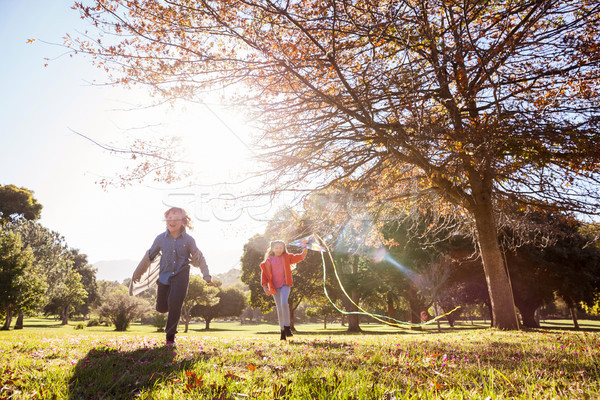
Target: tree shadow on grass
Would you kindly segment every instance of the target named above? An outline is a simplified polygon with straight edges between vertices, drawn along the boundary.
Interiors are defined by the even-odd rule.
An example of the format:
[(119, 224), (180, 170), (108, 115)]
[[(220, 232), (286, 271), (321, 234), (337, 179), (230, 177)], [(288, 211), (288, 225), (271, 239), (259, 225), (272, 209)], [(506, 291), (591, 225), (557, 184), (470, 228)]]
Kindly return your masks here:
[[(463, 331), (485, 330), (490, 328), (486, 326), (472, 326), (468, 325), (451, 327), (445, 326), (438, 330), (437, 326), (433, 325), (424, 326), (423, 329), (413, 329), (409, 326), (400, 328), (391, 326), (388, 328), (369, 329), (369, 325), (361, 326), (361, 331), (357, 332), (353, 332), (343, 329), (319, 330), (304, 330), (294, 331), (294, 335), (303, 336), (303, 335), (326, 336), (377, 336), (398, 335), (431, 334), (450, 334)], [(268, 331), (266, 332), (259, 332), (259, 334), (278, 334), (278, 331)]]
[(176, 350), (171, 347), (142, 348), (129, 351), (104, 347), (98, 347), (90, 350), (85, 357), (79, 360), (69, 381), (70, 399), (130, 399), (135, 397), (140, 391), (154, 387), (157, 382), (167, 381), (175, 378), (176, 373), (190, 368), (199, 359), (176, 361)]
[(579, 332), (597, 332), (600, 330), (600, 326), (594, 321), (579, 321), (579, 329), (577, 329), (571, 324), (567, 324), (562, 321), (558, 321), (546, 320), (541, 323), (540, 328), (531, 328), (534, 330), (538, 330), (542, 331), (547, 330), (557, 330)]
[(38, 328), (51, 329), (49, 328), (56, 329), (64, 328), (69, 325), (66, 325), (62, 324), (60, 320), (52, 320), (44, 321), (44, 323), (38, 323), (32, 324), (26, 319), (23, 324), (24, 329), (34, 329)]
[(212, 327), (208, 329), (204, 328), (189, 328), (188, 331), (189, 332), (210, 333), (211, 332), (227, 332), (236, 331), (232, 329), (214, 328), (212, 328)]

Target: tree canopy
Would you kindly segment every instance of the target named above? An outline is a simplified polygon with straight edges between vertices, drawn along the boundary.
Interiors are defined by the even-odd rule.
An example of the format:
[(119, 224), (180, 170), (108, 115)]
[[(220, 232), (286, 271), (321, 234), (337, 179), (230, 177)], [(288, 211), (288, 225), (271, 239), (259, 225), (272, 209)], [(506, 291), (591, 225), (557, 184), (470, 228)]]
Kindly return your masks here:
[(5, 322), (2, 329), (8, 330), (15, 311), (28, 312), (40, 305), (43, 301), (46, 288), (46, 284), (41, 276), (36, 271), (33, 266), (34, 259), (32, 251), (28, 248), (23, 248), (19, 235), (9, 231), (4, 231), (0, 230), (0, 315), (5, 316)]
[(42, 206), (33, 196), (33, 191), (22, 187), (20, 188), (14, 185), (0, 185), (0, 222), (9, 222), (13, 216), (20, 215), (29, 220), (36, 220), (40, 218), (41, 214)]
[(431, 0), (371, 1), (275, 1), (269, 0), (223, 1), (97, 0), (74, 7), (98, 29), (75, 38), (68, 36), (65, 45), (93, 56), (94, 62), (110, 71), (115, 81), (126, 85), (146, 84), (167, 98), (196, 98), (209, 90), (246, 84), (246, 90), (236, 90), (229, 102), (246, 104), (261, 127), (262, 158), (271, 165), (263, 171), (271, 184), (270, 190), (315, 190), (347, 180), (349, 190), (367, 190), (372, 200), (391, 201), (428, 199), (439, 203), (435, 210), (463, 215), (471, 225), (483, 260), (496, 328), (516, 329), (512, 297), (498, 242), (498, 225), (516, 219), (516, 212), (533, 207), (596, 214), (600, 193), (598, 175), (600, 168), (599, 129), (600, 4), (592, 0), (454, 1)]

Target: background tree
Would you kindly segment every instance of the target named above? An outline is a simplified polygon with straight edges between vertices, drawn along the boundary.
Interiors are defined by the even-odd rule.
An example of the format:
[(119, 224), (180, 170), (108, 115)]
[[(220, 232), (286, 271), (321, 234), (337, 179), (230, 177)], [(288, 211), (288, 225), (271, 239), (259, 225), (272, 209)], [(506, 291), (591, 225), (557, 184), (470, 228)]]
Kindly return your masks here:
[[(60, 234), (45, 227), (37, 222), (24, 219), (19, 220), (5, 224), (5, 229), (18, 233), (22, 239), (23, 247), (29, 247), (33, 252), (35, 273), (43, 277), (47, 283), (46, 287), (47, 289), (45, 296), (45, 305), (48, 305), (51, 299), (57, 297), (57, 290), (67, 277), (73, 264), (70, 255), (67, 244), (64, 239)], [(22, 326), (23, 314), (19, 309), (19, 316), (15, 325)], [(57, 315), (61, 315), (58, 311)]]
[(190, 275), (190, 279), (188, 288), (188, 292), (182, 307), (182, 320), (185, 324), (185, 328), (184, 332), (188, 332), (188, 328), (193, 316), (191, 311), (194, 306), (198, 305), (211, 306), (216, 305), (219, 301), (217, 294), (220, 292), (218, 288), (206, 284), (204, 280), (197, 275)]
[(245, 309), (246, 305), (246, 297), (243, 292), (236, 288), (231, 287), (224, 289), (218, 294), (219, 302), (217, 305), (219, 306), (219, 317), (225, 318), (232, 317), (239, 317)]
[(514, 208), (537, 207), (595, 213), (599, 197), (598, 117), (600, 109), (598, 84), (600, 7), (595, 1), (541, 0), (476, 2), (412, 1), (357, 3), (347, 0), (324, 3), (316, 0), (289, 3), (255, 0), (241, 2), (159, 1), (99, 0), (75, 4), (83, 17), (100, 30), (66, 42), (76, 51), (90, 54), (99, 66), (113, 69), (115, 81), (126, 85), (144, 83), (167, 98), (200, 96), (205, 89), (245, 83), (247, 91), (237, 90), (234, 100), (251, 108), (262, 129), (261, 140), (266, 143), (262, 159), (270, 161), (271, 192), (298, 188), (318, 189), (349, 178), (355, 191), (375, 177), (379, 180), (371, 198), (388, 201), (429, 199), (439, 203), (438, 211), (464, 215), (470, 223), (484, 267), (496, 327), (504, 329), (516, 329), (513, 301), (497, 236), (497, 227), (515, 219)]
[[(515, 250), (504, 250), (516, 305), (521, 315), (523, 327), (538, 328), (539, 324), (535, 317), (535, 313), (541, 306), (554, 302), (556, 296), (560, 296), (571, 309), (575, 327), (577, 323), (573, 309), (580, 303), (592, 304), (594, 295), (598, 292), (598, 283), (599, 253), (597, 248), (588, 244), (590, 239), (580, 234), (580, 223), (572, 218), (557, 214), (539, 214), (536, 218), (546, 222), (546, 228), (556, 231), (553, 242), (539, 243), (532, 239)], [(455, 237), (455, 246), (447, 255), (450, 260), (446, 268), (450, 271), (450, 283), (445, 287), (444, 300), (444, 311), (452, 309), (451, 304), (490, 304), (485, 285), (485, 276), (479, 273), (481, 261), (475, 255), (474, 250), (467, 240)], [(537, 235), (538, 222), (532, 221), (528, 235)], [(502, 238), (515, 235), (511, 230), (505, 230), (502, 234)]]
[(332, 320), (339, 316), (339, 312), (333, 306), (330, 301), (323, 297), (312, 299), (308, 302), (309, 305), (306, 310), (306, 315), (313, 318), (322, 319), (323, 321), (323, 329), (327, 329), (327, 324), (328, 320)]
[(219, 291), (217, 295), (218, 303), (214, 305), (206, 305), (198, 304), (192, 308), (191, 314), (194, 316), (198, 316), (205, 320), (205, 330), (209, 330), (211, 321), (216, 318), (227, 317), (238, 317), (243, 311), (246, 305), (245, 296), (240, 290), (233, 288), (230, 288)]
[(448, 313), (460, 305), (461, 309), (456, 310), (446, 317), (451, 327), (457, 318), (463, 313), (463, 309), (465, 305), (471, 305), (484, 306), (489, 314), (491, 324), (493, 327), (493, 319), (487, 286), (485, 282), (485, 275), (476, 255), (473, 251), (460, 251), (454, 250), (448, 254), (446, 259), (442, 261), (450, 272), (449, 277), (443, 290), (439, 297), (439, 305), (444, 313)]
[[(70, 249), (62, 236), (58, 233), (47, 228), (36, 222), (24, 219), (5, 224), (6, 229), (16, 232), (23, 238), (23, 245), (32, 249), (34, 256), (34, 265), (36, 273), (43, 277), (48, 282), (46, 296), (45, 313), (59, 315), (63, 324), (68, 322), (70, 312), (75, 311), (74, 307), (87, 306), (83, 311), (89, 311), (90, 304), (94, 301), (96, 294), (95, 269), (87, 263), (87, 256), (74, 249)], [(22, 327), (23, 313), (20, 311), (17, 325)]]
[(135, 320), (150, 311), (150, 305), (144, 300), (133, 296), (129, 296), (125, 290), (117, 290), (103, 300), (103, 303), (97, 311), (100, 317), (105, 318), (115, 325), (115, 331), (126, 331), (130, 324)]
[(590, 245), (589, 239), (581, 235), (581, 222), (559, 215), (545, 215), (554, 228), (561, 232), (553, 243), (544, 247), (527, 245), (517, 250), (517, 256), (529, 264), (530, 268), (516, 268), (516, 264), (511, 259), (507, 259), (511, 276), (514, 282), (515, 300), (525, 297), (529, 302), (522, 301), (518, 306), (522, 316), (524, 325), (528, 327), (540, 327), (534, 316), (536, 311), (540, 306), (554, 301), (554, 294), (563, 299), (570, 311), (574, 326), (578, 328), (576, 309), (580, 303), (593, 304), (595, 295), (599, 292), (600, 284), (600, 252), (598, 248)]
[(75, 309), (75, 313), (85, 317), (89, 315), (94, 304), (99, 297), (96, 279), (96, 270), (88, 261), (87, 255), (79, 252), (79, 250), (70, 248), (69, 251), (71, 259), (73, 263), (72, 267), (74, 272), (78, 273), (81, 277), (81, 282), (86, 293), (86, 295), (81, 305)]
[(45, 289), (45, 283), (42, 277), (34, 271), (33, 264), (34, 258), (30, 249), (23, 249), (19, 235), (13, 233), (9, 231), (0, 231), (0, 308), (5, 320), (2, 330), (8, 330), (9, 329), (15, 310), (29, 311), (39, 306), (43, 297)]
[(41, 215), (42, 205), (38, 203), (34, 196), (34, 192), (28, 189), (22, 187), (20, 188), (14, 185), (0, 185), (0, 222), (4, 223), (12, 221), (16, 217), (20, 216), (28, 220), (35, 220), (39, 219)]
[[(4, 224), (15, 221), (19, 221), (22, 223), (39, 219), (41, 215), (42, 205), (37, 202), (33, 195), (33, 192), (25, 188), (20, 188), (14, 185), (8, 185), (4, 186), (0, 185), (0, 224)], [(22, 329), (25, 310), (31, 308), (23, 303), (24, 310), (16, 310), (18, 315), (15, 325), (15, 329)], [(41, 299), (36, 296), (31, 298), (31, 305), (35, 305)], [(27, 246), (30, 244), (26, 242), (22, 246)], [(34, 271), (38, 273), (41, 271)]]
[(78, 307), (84, 304), (88, 294), (83, 285), (81, 275), (70, 266), (66, 267), (69, 271), (64, 279), (57, 283), (54, 288), (53, 295), (50, 299), (49, 303), (43, 308), (46, 315), (59, 315), (61, 319), (61, 324), (67, 326), (70, 314)]

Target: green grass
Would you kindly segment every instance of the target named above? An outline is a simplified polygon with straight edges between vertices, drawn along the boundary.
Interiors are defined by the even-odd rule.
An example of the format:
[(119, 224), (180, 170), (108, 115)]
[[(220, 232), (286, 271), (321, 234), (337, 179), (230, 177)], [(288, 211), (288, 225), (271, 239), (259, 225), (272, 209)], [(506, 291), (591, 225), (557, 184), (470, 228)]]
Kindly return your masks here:
[(152, 399), (192, 398), (215, 399), (473, 399), (580, 399), (600, 397), (600, 326), (594, 322), (581, 320), (582, 331), (570, 331), (570, 321), (547, 321), (551, 329), (505, 332), (485, 328), (484, 324), (463, 324), (451, 331), (446, 325), (439, 334), (435, 325), (420, 331), (403, 330), (375, 324), (362, 324), (363, 333), (350, 335), (338, 324), (326, 330), (319, 324), (298, 325), (299, 333), (285, 343), (278, 340), (278, 327), (270, 324), (244, 325), (237, 323), (213, 323), (211, 331), (203, 331), (204, 324), (192, 324), (188, 333), (178, 335), (176, 349), (163, 347), (164, 335), (150, 326), (134, 324), (128, 332), (118, 332), (106, 327), (90, 327), (75, 331), (74, 324), (62, 327), (58, 321), (46, 319), (28, 319), (24, 330), (0, 332), (0, 399), (127, 399), (131, 398)]

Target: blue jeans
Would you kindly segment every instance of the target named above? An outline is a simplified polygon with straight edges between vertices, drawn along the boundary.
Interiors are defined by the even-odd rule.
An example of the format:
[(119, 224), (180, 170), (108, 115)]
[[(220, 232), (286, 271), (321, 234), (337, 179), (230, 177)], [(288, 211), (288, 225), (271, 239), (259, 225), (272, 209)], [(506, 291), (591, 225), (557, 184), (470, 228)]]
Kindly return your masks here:
[(165, 330), (166, 334), (176, 334), (181, 314), (183, 303), (187, 294), (189, 279), (189, 267), (176, 274), (169, 279), (170, 285), (165, 285), (157, 281), (158, 286), (157, 289), (156, 310), (161, 313), (168, 312)]
[(282, 331), (284, 328), (284, 326), (290, 326), (290, 317), (289, 306), (288, 301), (291, 289), (290, 286), (285, 285), (280, 288), (276, 289), (276, 293), (272, 295), (275, 301), (278, 317), (280, 328)]

